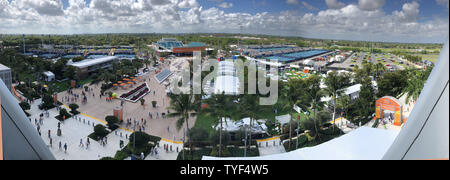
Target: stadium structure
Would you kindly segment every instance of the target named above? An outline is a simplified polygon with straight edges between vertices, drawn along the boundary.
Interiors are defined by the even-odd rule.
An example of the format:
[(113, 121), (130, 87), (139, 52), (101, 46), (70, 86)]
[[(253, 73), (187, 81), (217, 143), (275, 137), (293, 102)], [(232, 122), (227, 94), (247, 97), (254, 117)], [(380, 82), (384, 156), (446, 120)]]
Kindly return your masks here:
[(194, 51), (205, 51), (207, 46), (203, 43), (197, 42), (192, 42), (186, 45), (174, 38), (164, 38), (155, 43), (153, 43), (152, 46), (155, 50), (158, 56), (165, 56), (169, 55), (182, 56), (192, 56)]

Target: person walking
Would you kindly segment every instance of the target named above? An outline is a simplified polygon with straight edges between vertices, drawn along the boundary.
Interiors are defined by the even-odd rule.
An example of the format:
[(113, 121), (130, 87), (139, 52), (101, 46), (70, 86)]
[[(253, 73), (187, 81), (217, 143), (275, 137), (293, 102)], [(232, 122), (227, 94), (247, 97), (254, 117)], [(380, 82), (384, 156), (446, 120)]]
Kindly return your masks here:
[(61, 150), (62, 146), (61, 140), (59, 143), (59, 150)]
[(50, 138), (49, 145), (50, 143), (50, 147), (52, 147), (52, 138)]
[(68, 149), (67, 144), (68, 143), (65, 143), (64, 146), (65, 154), (67, 151), (67, 147)]

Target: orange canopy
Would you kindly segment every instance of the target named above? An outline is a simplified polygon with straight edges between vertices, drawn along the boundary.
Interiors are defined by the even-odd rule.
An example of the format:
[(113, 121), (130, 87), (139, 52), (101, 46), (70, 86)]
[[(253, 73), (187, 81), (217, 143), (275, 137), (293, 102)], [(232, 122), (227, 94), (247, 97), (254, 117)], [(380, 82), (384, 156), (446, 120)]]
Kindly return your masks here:
[(118, 86), (118, 84), (113, 84), (113, 86)]
[(132, 82), (128, 82), (128, 84), (135, 84)]
[(126, 78), (122, 79), (125, 81), (129, 81), (131, 79)]
[(123, 84), (119, 84), (122, 86), (127, 85), (125, 83), (121, 83)]

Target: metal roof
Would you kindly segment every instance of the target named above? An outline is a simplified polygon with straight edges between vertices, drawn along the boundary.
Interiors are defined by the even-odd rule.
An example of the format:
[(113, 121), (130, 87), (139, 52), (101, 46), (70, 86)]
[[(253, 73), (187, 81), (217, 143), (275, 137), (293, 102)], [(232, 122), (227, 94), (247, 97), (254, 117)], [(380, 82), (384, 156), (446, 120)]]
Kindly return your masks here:
[(104, 57), (95, 59), (89, 59), (78, 62), (71, 64), (73, 66), (79, 68), (84, 68), (99, 64), (100, 64), (111, 61), (116, 60), (118, 60), (118, 57), (112, 56), (106, 56), (108, 57)]

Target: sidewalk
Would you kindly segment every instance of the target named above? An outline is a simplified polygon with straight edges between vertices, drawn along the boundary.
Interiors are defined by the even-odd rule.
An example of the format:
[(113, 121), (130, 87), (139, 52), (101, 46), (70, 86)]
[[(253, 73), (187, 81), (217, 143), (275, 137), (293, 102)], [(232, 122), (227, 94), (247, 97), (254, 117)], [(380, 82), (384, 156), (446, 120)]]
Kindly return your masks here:
[(274, 137), (270, 138), (261, 140), (257, 140), (257, 143), (260, 156), (265, 156), (275, 154), (279, 154), (284, 153), (286, 152), (284, 147), (282, 143), (280, 145), (281, 139), (278, 137)]
[[(46, 144), (48, 145), (50, 150), (58, 160), (97, 160), (103, 157), (114, 157), (116, 151), (120, 150), (119, 143), (122, 139), (126, 145), (128, 141), (125, 136), (129, 136), (130, 132), (119, 129), (115, 131), (119, 134), (115, 136), (115, 132), (111, 132), (107, 137), (108, 144), (103, 147), (99, 142), (89, 139), (90, 143), (89, 148), (86, 149), (87, 136), (93, 132), (93, 127), (98, 124), (104, 124), (87, 116), (81, 115), (76, 116), (82, 121), (70, 118), (61, 123), (62, 136), (58, 137), (56, 134), (59, 120), (53, 118), (60, 113), (55, 108), (50, 110), (49, 111), (49, 117), (44, 116), (43, 124), (40, 125), (41, 131), (41, 136)], [(32, 104), (29, 112), (33, 116), (30, 116), (32, 125), (36, 128), (35, 119), (39, 120), (39, 115), (44, 112), (40, 110), (36, 107), (40, 104), (41, 100), (39, 99)], [(61, 142), (63, 147), (66, 142), (68, 147), (67, 153), (64, 152), (64, 148), (59, 149), (59, 142)], [(48, 136), (48, 130), (51, 130), (51, 137), (53, 140), (52, 147), (50, 147), (50, 139)], [(84, 144), (82, 148), (80, 145), (80, 140), (81, 138)], [(122, 133), (123, 137), (119, 137), (120, 133)]]
[[(161, 139), (160, 143), (159, 141), (159, 147), (156, 147), (157, 155), (151, 154), (150, 154), (144, 159), (147, 160), (176, 160), (180, 151), (181, 151), (183, 147), (183, 143), (181, 142), (164, 139)], [(164, 145), (168, 145), (169, 149), (169, 151), (164, 150)], [(172, 146), (172, 151), (170, 150), (170, 146)], [(178, 153), (177, 151), (178, 148)]]

